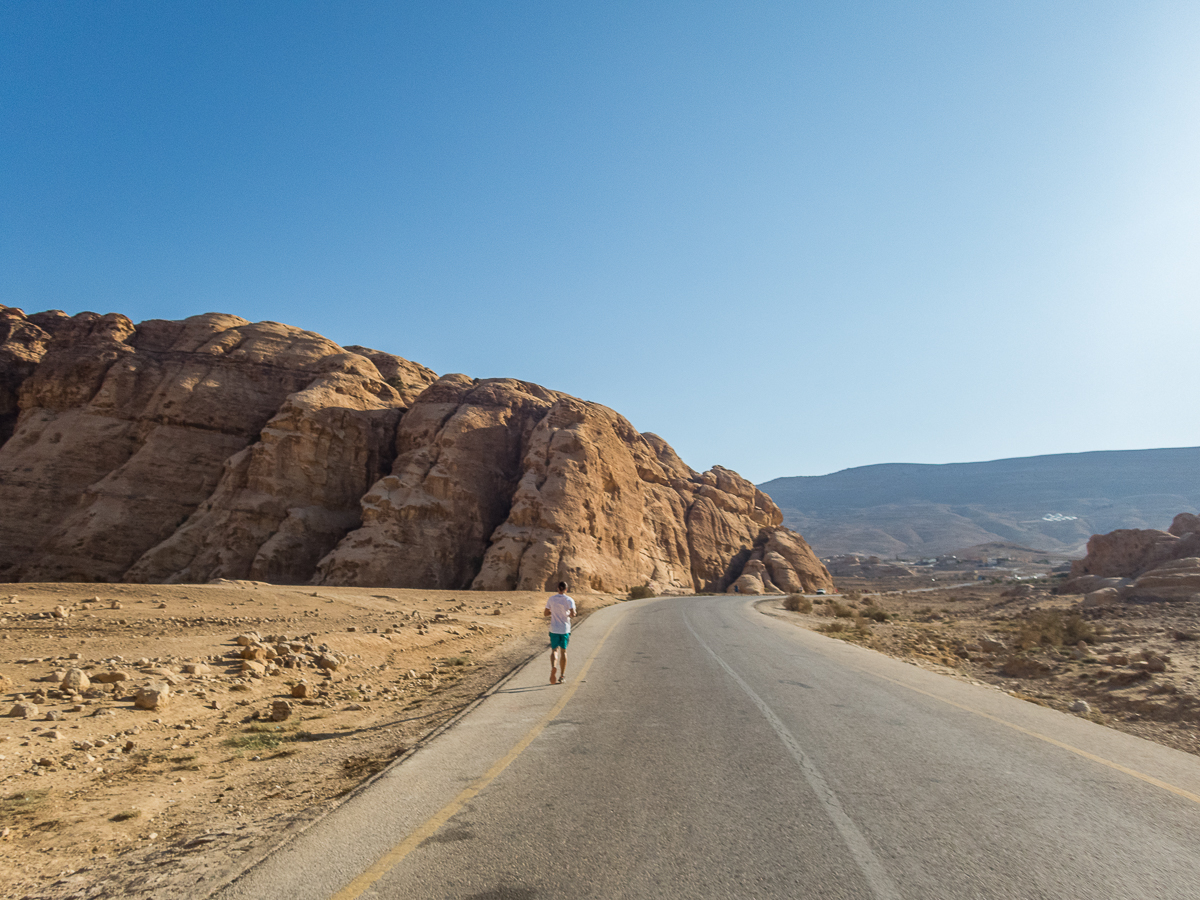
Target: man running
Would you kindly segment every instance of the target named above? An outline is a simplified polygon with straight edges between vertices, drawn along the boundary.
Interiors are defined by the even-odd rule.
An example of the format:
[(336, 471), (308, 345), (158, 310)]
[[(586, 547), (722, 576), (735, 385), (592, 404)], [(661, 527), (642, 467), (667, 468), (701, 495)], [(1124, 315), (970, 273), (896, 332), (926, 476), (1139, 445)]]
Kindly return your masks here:
[[(567, 648), (570, 636), (570, 619), (577, 615), (576, 605), (573, 599), (565, 594), (568, 588), (567, 582), (558, 582), (558, 592), (547, 600), (543, 615), (550, 618), (550, 684), (560, 684), (564, 682), (567, 663)], [(556, 651), (561, 655), (558, 667), (556, 680)]]

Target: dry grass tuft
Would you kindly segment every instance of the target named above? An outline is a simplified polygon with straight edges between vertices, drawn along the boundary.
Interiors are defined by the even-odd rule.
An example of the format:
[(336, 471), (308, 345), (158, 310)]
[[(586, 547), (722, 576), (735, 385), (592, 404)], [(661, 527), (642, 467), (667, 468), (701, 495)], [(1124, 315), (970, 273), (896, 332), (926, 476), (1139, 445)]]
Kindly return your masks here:
[(811, 598), (799, 593), (794, 593), (787, 596), (783, 602), (784, 609), (794, 612), (805, 613), (811, 613), (813, 609), (813, 603)]

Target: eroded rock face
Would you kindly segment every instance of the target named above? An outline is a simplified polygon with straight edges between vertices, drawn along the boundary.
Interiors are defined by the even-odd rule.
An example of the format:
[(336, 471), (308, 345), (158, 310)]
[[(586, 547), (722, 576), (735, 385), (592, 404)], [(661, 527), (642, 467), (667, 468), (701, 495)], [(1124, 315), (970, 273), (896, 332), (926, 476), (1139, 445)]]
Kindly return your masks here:
[[(206, 562), (218, 560), (211, 568), (245, 577), (263, 541), (295, 529), (284, 525), (293, 509), (301, 517), (334, 519), (322, 540), (300, 539), (315, 546), (291, 551), (293, 557), (319, 558), (357, 521), (358, 490), (307, 485), (304, 479), (337, 480), (343, 464), (360, 466), (357, 483), (368, 484), (390, 463), (391, 422), (434, 373), (394, 357), (413, 382), (406, 397), (388, 384), (374, 363), (315, 334), (276, 323), (251, 323), (230, 315), (208, 314), (177, 322), (154, 320), (135, 326), (123, 316), (40, 314), (26, 318), (18, 310), (4, 309), (19, 347), (41, 345), (45, 351), (19, 387), (20, 414), (13, 434), (0, 449), (0, 580), (207, 580)], [(145, 554), (171, 538), (206, 501), (220, 522), (209, 520), (203, 540), (184, 534), (136, 566)], [(362, 414), (361, 433), (383, 432), (374, 449), (338, 431), (356, 413)], [(273, 496), (280, 527), (249, 528), (246, 512), (268, 507)], [(320, 473), (293, 468), (283, 448), (293, 448), (297, 458), (320, 458)], [(274, 459), (281, 483), (271, 485), (263, 474)], [(305, 408), (331, 407), (324, 417), (295, 412)], [(264, 554), (266, 569), (282, 551)], [(359, 394), (343, 400), (340, 390)], [(2, 349), (11, 357), (12, 339)]]
[(521, 381), (436, 375), (413, 362), (358, 346), (343, 348), (309, 331), (218, 314), (135, 325), (121, 315), (43, 313), (32, 316), (0, 306), (0, 428), (12, 426), (0, 451), (0, 580), (117, 580), (201, 583), (215, 578), (433, 588), (544, 589), (563, 579), (582, 589), (620, 591), (648, 583), (656, 592), (722, 591), (744, 576), (770, 591), (813, 590), (833, 584), (802, 538), (782, 528), (780, 511), (764, 493), (727, 468), (695, 473), (658, 436), (639, 433), (613, 410)]
[(1115, 589), (1123, 600), (1138, 602), (1170, 602), (1194, 599), (1200, 595), (1200, 518), (1187, 512), (1177, 515), (1169, 531), (1138, 529), (1119, 530), (1103, 535), (1095, 535), (1089, 540), (1087, 557), (1072, 564), (1072, 579), (1062, 586), (1064, 591), (1093, 591)]
[(1135, 577), (1173, 557), (1179, 538), (1167, 532), (1150, 529), (1119, 529), (1104, 535), (1093, 535), (1088, 542), (1088, 552), (1084, 559), (1075, 561), (1072, 565), (1071, 574), (1073, 578), (1085, 575), (1096, 575), (1102, 577)]
[(773, 563), (786, 581), (832, 586), (828, 575), (800, 537), (780, 528), (781, 514), (769, 498), (738, 474), (719, 468), (700, 474), (688, 468), (658, 436), (639, 434), (623, 417), (604, 407), (515, 380), (473, 381), (462, 374), (444, 377), (417, 400), (400, 425), (395, 466), (364, 498), (363, 527), (347, 536), (319, 566), (316, 580), (322, 583), (511, 590), (551, 589), (560, 579), (589, 590), (622, 591), (646, 583), (655, 591), (723, 590), (738, 577), (757, 549), (760, 562), (770, 541), (775, 540)]

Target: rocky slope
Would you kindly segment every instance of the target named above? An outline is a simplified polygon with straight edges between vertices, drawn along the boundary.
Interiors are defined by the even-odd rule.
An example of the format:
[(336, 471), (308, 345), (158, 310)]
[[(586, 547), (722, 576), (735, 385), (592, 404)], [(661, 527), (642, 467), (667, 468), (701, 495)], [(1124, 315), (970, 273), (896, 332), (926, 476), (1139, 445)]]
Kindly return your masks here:
[(316, 334), (273, 322), (255, 323), (220, 313), (135, 325), (122, 315), (38, 313), (0, 309), (0, 580), (201, 582), (220, 577), (274, 582), (495, 590), (544, 589), (561, 578), (594, 590), (624, 590), (647, 583), (656, 591), (797, 590), (832, 586), (828, 573), (766, 495), (735, 473), (719, 467), (701, 474), (689, 469), (660, 437), (641, 433), (608, 408), (520, 381), (436, 375), (419, 364), (362, 347), (341, 347)]

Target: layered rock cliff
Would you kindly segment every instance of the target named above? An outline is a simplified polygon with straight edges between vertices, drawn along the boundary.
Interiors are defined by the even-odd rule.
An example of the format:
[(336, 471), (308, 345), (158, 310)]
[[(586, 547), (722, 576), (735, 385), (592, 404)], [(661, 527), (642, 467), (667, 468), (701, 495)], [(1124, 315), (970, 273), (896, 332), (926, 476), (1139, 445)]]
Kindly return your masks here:
[(702, 474), (688, 468), (662, 439), (638, 432), (613, 410), (520, 381), (436, 375), (413, 362), (359, 346), (341, 347), (318, 335), (283, 325), (212, 313), (177, 322), (154, 320), (135, 325), (121, 315), (39, 313), (0, 309), (0, 580), (67, 580), (199, 582), (222, 576), (275, 582), (494, 589), (542, 589), (561, 579), (597, 590), (623, 590), (646, 583), (656, 590), (727, 590), (739, 579), (742, 590), (813, 590), (833, 584), (800, 536), (781, 528), (781, 512), (768, 497), (734, 472), (718, 467)]

